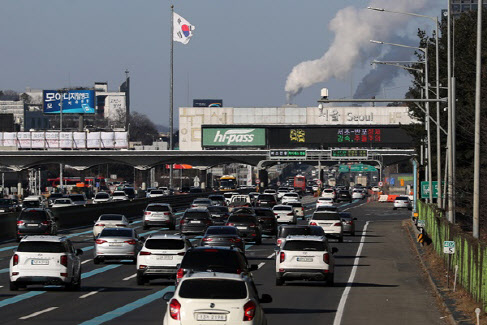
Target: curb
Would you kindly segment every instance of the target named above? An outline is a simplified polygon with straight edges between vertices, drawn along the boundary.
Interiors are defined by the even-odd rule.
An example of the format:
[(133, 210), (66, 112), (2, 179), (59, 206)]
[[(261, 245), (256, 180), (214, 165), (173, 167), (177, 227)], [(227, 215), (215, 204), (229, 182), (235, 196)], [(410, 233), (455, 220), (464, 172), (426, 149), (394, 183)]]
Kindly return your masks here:
[(417, 243), (413, 240), (415, 239), (414, 233), (419, 233), (413, 226), (411, 223), (411, 220), (408, 220), (406, 224), (406, 228), (410, 236), (412, 246), (413, 246), (415, 251), (417, 255), (422, 268), (427, 277), (428, 282), (433, 290), (437, 300), (447, 313), (448, 314), (446, 318), (450, 324), (455, 325), (459, 325), (458, 321), (454, 318), (452, 310), (449, 307), (445, 302), (443, 296), (433, 280), (429, 270), (426, 266), (424, 262)]

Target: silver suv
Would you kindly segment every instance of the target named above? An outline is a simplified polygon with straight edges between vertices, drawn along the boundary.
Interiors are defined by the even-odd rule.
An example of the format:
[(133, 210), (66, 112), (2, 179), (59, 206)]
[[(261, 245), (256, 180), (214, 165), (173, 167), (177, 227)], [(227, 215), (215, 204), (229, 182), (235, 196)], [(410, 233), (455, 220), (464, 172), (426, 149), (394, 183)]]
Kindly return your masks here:
[(70, 240), (65, 237), (55, 236), (26, 236), (20, 242), (17, 250), (12, 257), (10, 261), (10, 290), (15, 291), (30, 284), (53, 285), (65, 285), (67, 290), (79, 290), (81, 285), (81, 271), (80, 256), (84, 252), (80, 249), (75, 249)]

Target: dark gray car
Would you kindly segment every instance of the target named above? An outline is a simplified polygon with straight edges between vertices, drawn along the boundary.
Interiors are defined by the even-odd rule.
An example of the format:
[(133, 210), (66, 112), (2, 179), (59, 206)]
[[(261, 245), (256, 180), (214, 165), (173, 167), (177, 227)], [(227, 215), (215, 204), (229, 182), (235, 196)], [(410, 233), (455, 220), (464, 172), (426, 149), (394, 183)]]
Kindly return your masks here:
[(187, 209), (184, 214), (180, 221), (180, 234), (204, 234), (206, 230), (209, 226), (213, 225), (209, 211), (205, 208), (197, 208), (193, 209)]
[(225, 247), (234, 246), (241, 249), (245, 253), (245, 244), (240, 235), (239, 231), (235, 227), (227, 226), (210, 226), (201, 240), (200, 246), (221, 246)]
[(224, 206), (210, 206), (207, 208), (211, 215), (211, 219), (212, 219), (214, 225), (215, 225), (219, 224), (224, 225), (229, 215), (229, 211), (228, 207)]
[(254, 242), (259, 246), (262, 242), (262, 227), (259, 222), (255, 215), (241, 214), (232, 214), (228, 219), (226, 225), (229, 226), (236, 227), (239, 231), (242, 236), (246, 241), (250, 241)]
[(49, 209), (37, 208), (27, 208), (22, 211), (17, 219), (16, 232), (16, 238), (18, 242), (23, 236), (30, 235), (56, 235), (58, 227), (57, 226), (56, 220), (52, 213)]

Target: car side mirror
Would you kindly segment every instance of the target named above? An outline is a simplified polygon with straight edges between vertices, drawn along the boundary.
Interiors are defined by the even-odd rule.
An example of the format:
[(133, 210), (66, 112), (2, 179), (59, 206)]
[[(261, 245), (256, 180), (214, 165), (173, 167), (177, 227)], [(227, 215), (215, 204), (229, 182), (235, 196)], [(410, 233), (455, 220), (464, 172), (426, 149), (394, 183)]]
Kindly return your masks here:
[(168, 301), (172, 299), (175, 293), (173, 292), (168, 292), (163, 295), (163, 299), (164, 301)]
[(338, 248), (336, 247), (332, 247), (331, 251), (333, 255), (334, 254), (338, 252)]
[(250, 271), (254, 271), (258, 270), (258, 265), (254, 264), (251, 264), (250, 267)]
[(273, 301), (272, 297), (268, 294), (262, 294), (262, 296), (259, 300), (260, 303), (271, 303)]
[(76, 249), (76, 256), (80, 256), (83, 255), (83, 250), (79, 249)]

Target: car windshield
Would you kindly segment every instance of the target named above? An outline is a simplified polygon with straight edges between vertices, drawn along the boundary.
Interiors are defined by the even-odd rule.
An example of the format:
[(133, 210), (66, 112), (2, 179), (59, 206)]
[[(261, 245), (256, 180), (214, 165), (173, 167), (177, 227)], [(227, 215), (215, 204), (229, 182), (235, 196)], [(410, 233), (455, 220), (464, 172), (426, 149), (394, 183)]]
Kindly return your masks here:
[(147, 205), (146, 211), (157, 212), (169, 212), (170, 210), (170, 208), (168, 206), (164, 205), (149, 205), (148, 207)]
[(237, 235), (238, 233), (237, 229), (233, 227), (209, 227), (206, 232), (206, 235), (216, 235), (214, 234), (220, 235), (218, 234), (225, 235)]
[(208, 210), (211, 212), (216, 213), (228, 213), (228, 209), (227, 207), (215, 206), (211, 206), (209, 208), (208, 206)]
[(120, 221), (124, 218), (123, 217), (122, 215), (101, 215), (99, 219), (100, 220), (108, 221), (109, 220)]
[(148, 249), (160, 249), (175, 250), (179, 250), (183, 249), (185, 245), (183, 240), (179, 239), (151, 239), (149, 238), (145, 243), (145, 247)]
[(204, 219), (208, 218), (208, 214), (204, 212), (186, 212), (183, 217), (183, 218), (198, 219)]
[(247, 296), (247, 289), (244, 281), (240, 281), (221, 279), (189, 279), (182, 282), (179, 291), (179, 295), (181, 298), (204, 299), (245, 299)]
[(287, 204), (290, 206), (295, 207), (302, 207), (302, 204), (298, 202), (291, 202)]
[(85, 199), (83, 195), (70, 195), (69, 198), (73, 201), (84, 201)]
[(19, 220), (33, 220), (42, 221), (47, 219), (47, 215), (45, 211), (33, 210), (29, 210), (31, 211), (23, 211), (19, 217)]
[(324, 243), (319, 241), (296, 240), (291, 240), (290, 242), (288, 239), (285, 243), (283, 250), (292, 251), (325, 251), (326, 247)]
[(97, 199), (103, 199), (108, 198), (110, 197), (108, 193), (99, 193), (94, 197)]
[(17, 252), (24, 252), (47, 253), (65, 253), (65, 248), (62, 242), (58, 242), (36, 241), (21, 241), (18, 247)]
[(317, 212), (313, 214), (312, 219), (313, 220), (339, 220), (340, 218), (338, 213), (334, 212)]
[(273, 211), (291, 211), (292, 209), (292, 207), (290, 206), (275, 206), (273, 209)]
[(133, 237), (133, 235), (132, 230), (124, 229), (106, 229), (106, 228), (101, 232), (100, 237)]

